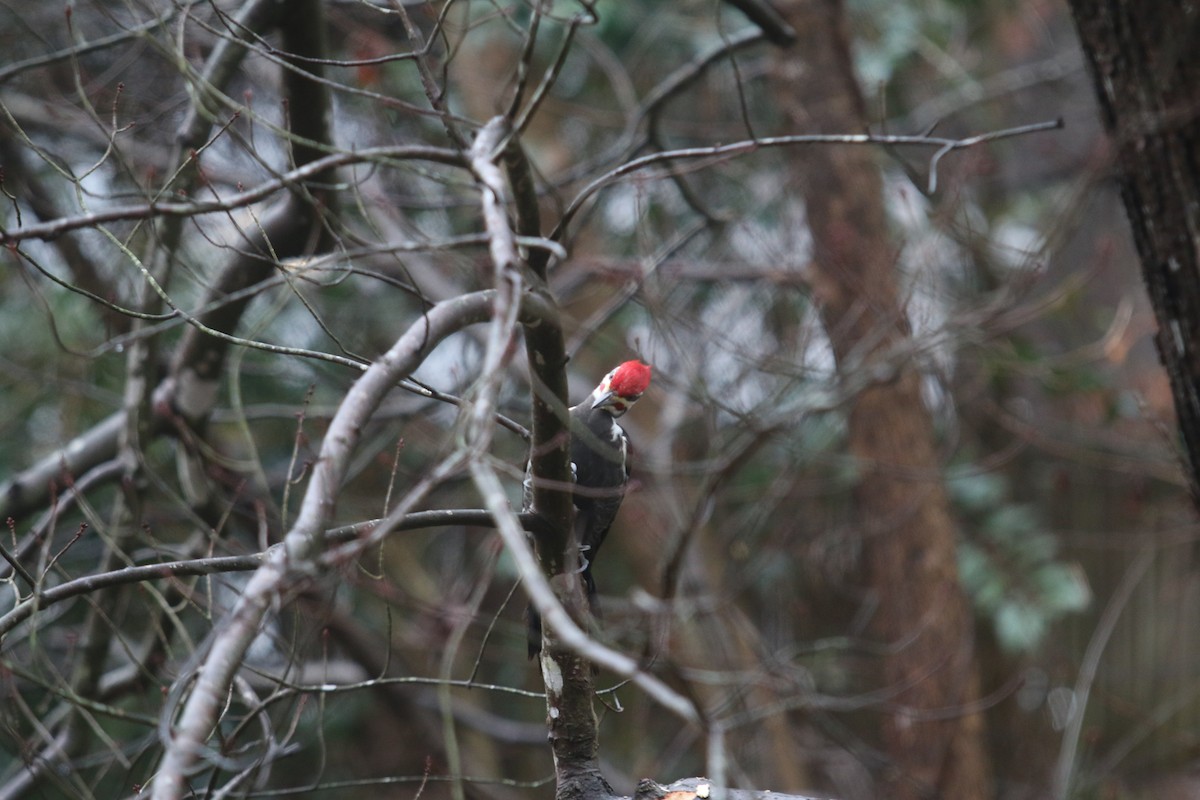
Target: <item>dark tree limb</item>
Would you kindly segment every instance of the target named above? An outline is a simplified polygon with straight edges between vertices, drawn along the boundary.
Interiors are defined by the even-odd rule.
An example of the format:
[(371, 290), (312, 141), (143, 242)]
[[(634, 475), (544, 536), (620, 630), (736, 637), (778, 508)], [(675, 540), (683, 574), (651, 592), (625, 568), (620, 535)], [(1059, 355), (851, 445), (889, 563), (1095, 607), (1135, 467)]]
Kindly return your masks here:
[[(550, 253), (543, 249), (529, 251), (526, 261), (530, 274), (530, 294), (538, 299), (545, 313), (539, 317), (527, 319), (523, 325), (527, 358), (533, 390), (531, 394), (531, 473), (533, 477), (533, 510), (547, 521), (545, 541), (538, 541), (538, 552), (548, 576), (562, 572), (562, 559), (568, 548), (568, 535), (572, 527), (573, 509), (570, 493), (560, 489), (571, 484), (568, 449), (566, 357), (563, 332), (557, 304), (548, 287), (547, 270)], [(540, 211), (532, 170), (515, 136), (506, 145), (503, 158), (516, 212), (516, 233), (526, 237), (541, 237)]]
[[(326, 187), (332, 172), (323, 170), (287, 194), (246, 237), (245, 245), (226, 265), (208, 292), (205, 304), (271, 278), (279, 260), (321, 250), (327, 238), (321, 220), (322, 208), (331, 201), (331, 191)], [(319, 160), (332, 140), (331, 122), (332, 103), (329, 85), (322, 81), (324, 71), (320, 60), (326, 57), (324, 17), (321, 0), (297, 0), (278, 18), (285, 51), (292, 56), (297, 68), (284, 71), (284, 79), (292, 139), (292, 156), (297, 168)], [(189, 328), (175, 356), (171, 374), (175, 381), (174, 407), (193, 425), (202, 424), (212, 410), (229, 342), (210, 336), (197, 327)], [(198, 319), (205, 326), (224, 333), (234, 332), (250, 301), (250, 297), (214, 308)]]
[(765, 37), (774, 44), (780, 47), (788, 47), (795, 43), (797, 36), (796, 32), (788, 22), (768, 0), (726, 0), (726, 2), (738, 9), (752, 22), (759, 27)]
[(1173, 0), (1146, 4), (1127, 0), (1071, 0), (1070, 4), (1087, 61), (1091, 67), (1103, 122), (1115, 148), (1115, 172), (1142, 266), (1142, 273), (1159, 327), (1154, 342), (1168, 374), (1187, 462), (1185, 468), (1193, 502), (1200, 507), (1200, 157), (1200, 98), (1200, 59), (1192, 36), (1194, 25), (1180, 23), (1195, 16), (1189, 3)]
[[(546, 283), (547, 252), (533, 251), (526, 260), (530, 291), (545, 307), (548, 313), (524, 324), (526, 354), (530, 372), (532, 410), (530, 472), (532, 502), (528, 510), (545, 521), (545, 532), (534, 539), (543, 575), (551, 581), (557, 603), (577, 615), (584, 606), (582, 586), (574, 573), (578, 555), (570, 538), (574, 511), (570, 493), (562, 488), (570, 486), (565, 344), (557, 307)], [(574, 632), (556, 625), (557, 613), (544, 616), (541, 668), (547, 691), (547, 726), (555, 763), (557, 798), (611, 796), (612, 790), (600, 771), (598, 755), (598, 725), (592, 703), (593, 686), (591, 665), (578, 650), (565, 644)], [(499, 156), (504, 162), (517, 216), (515, 234), (538, 237), (541, 228), (532, 173), (516, 139), (510, 132)], [(537, 583), (527, 580), (527, 587), (540, 611), (547, 604), (538, 600)], [(481, 489), (489, 484), (489, 476), (477, 472), (475, 478)], [(506, 531), (503, 519), (496, 520), (503, 536)], [(486, 126), (484, 132), (492, 130), (498, 119)]]
[[(571, 493), (560, 488), (571, 484), (570, 473), (565, 341), (556, 303), (547, 284), (547, 251), (532, 251), (527, 263), (532, 273), (532, 291), (551, 308), (555, 317), (524, 326), (526, 354), (531, 379), (532, 435), (529, 476), (533, 483), (531, 512), (546, 521), (546, 535), (534, 538), (543, 570), (560, 590), (560, 598), (569, 609), (583, 607), (581, 586), (574, 574), (577, 557), (571, 537), (574, 513)], [(547, 689), (547, 724), (556, 769), (556, 798), (587, 797), (600, 798), (614, 793), (599, 767), (598, 724), (593, 707), (593, 678), (591, 664), (580, 654), (562, 646), (554, 629), (545, 625), (540, 660)], [(506, 148), (505, 163), (517, 210), (517, 232), (527, 236), (541, 236), (539, 209), (530, 166), (515, 137)]]
[(218, 41), (198, 77), (197, 100), (189, 107), (187, 115), (179, 128), (178, 139), (185, 148), (198, 148), (207, 136), (212, 124), (209, 113), (213, 110), (203, 108), (203, 103), (214, 91), (223, 92), (249, 50), (247, 44), (256, 35), (275, 26), (283, 7), (274, 0), (248, 0), (237, 12), (228, 29), (231, 35)]

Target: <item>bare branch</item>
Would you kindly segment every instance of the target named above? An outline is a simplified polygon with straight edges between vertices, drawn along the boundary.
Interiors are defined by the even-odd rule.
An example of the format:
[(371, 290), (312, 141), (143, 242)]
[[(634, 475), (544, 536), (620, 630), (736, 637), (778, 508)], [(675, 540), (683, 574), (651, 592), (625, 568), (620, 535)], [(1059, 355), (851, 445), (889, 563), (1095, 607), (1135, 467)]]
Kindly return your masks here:
[[(204, 745), (216, 721), (226, 694), (246, 652), (276, 597), (294, 582), (313, 572), (322, 547), (321, 531), (331, 517), (342, 478), (365, 425), (391, 387), (414, 370), (443, 338), (463, 327), (486, 319), (495, 299), (493, 292), (480, 292), (440, 303), (413, 325), (349, 390), (327, 431), (295, 524), (285, 537), (282, 546), (273, 550), (245, 587), (236, 606), (218, 626), (210, 648), (200, 665), (190, 692), (172, 734), (165, 737), (166, 750), (153, 786), (153, 800), (175, 800), (183, 795), (187, 776), (205, 753)], [(406, 513), (422, 494), (414, 490), (397, 507)], [(176, 683), (176, 692), (181, 692), (191, 677), (183, 676)]]
[(635, 159), (595, 179), (580, 191), (568, 207), (551, 235), (552, 239), (561, 240), (568, 225), (585, 201), (598, 191), (620, 178), (650, 166), (678, 160), (699, 160), (708, 163), (718, 163), (738, 155), (745, 155), (761, 149), (816, 144), (910, 146), (936, 149), (931, 161), (930, 192), (936, 189), (936, 165), (948, 153), (1003, 139), (1062, 128), (1062, 119), (1050, 121), (1029, 124), (959, 139), (925, 136), (866, 134), (814, 134), (767, 137), (714, 146), (689, 148), (658, 152)]
[(1088, 643), (1075, 685), (1069, 720), (1064, 730), (1061, 748), (1055, 766), (1050, 796), (1058, 800), (1064, 800), (1070, 795), (1072, 775), (1076, 767), (1076, 754), (1089, 698), (1104, 651), (1122, 614), (1128, 606), (1133, 593), (1153, 561), (1154, 549), (1146, 548), (1141, 551), (1124, 572), (1116, 590), (1110, 598)]
[(239, 192), (221, 200), (188, 203), (184, 202), (152, 201), (144, 204), (123, 206), (70, 217), (63, 217), (39, 224), (0, 230), (0, 244), (10, 244), (30, 239), (51, 240), (67, 232), (122, 221), (132, 221), (163, 217), (191, 217), (215, 213), (223, 213), (258, 202), (283, 189), (288, 189), (318, 177), (332, 169), (346, 165), (393, 160), (422, 160), (462, 167), (464, 159), (455, 151), (437, 147), (412, 145), (408, 146), (384, 146), (327, 155), (288, 171), (249, 190)]
[[(496, 520), (496, 527), (512, 555), (531, 599), (546, 623), (553, 628), (563, 645), (578, 656), (635, 683), (656, 701), (688, 723), (699, 724), (700, 716), (692, 703), (652, 675), (641, 670), (635, 660), (592, 639), (575, 623), (560, 602), (531, 550), (516, 516), (508, 506), (501, 484), (493, 469), (481, 460), (471, 462), (470, 469), (487, 507)], [(547, 685), (548, 694), (554, 694), (556, 687)]]
[(64, 447), (49, 454), (0, 486), (0, 518), (19, 517), (43, 505), (51, 490), (51, 486), (65, 484), (64, 476), (79, 475), (112, 458), (116, 451), (118, 437), (124, 425), (124, 412), (118, 412), (107, 417), (88, 431), (72, 440)]

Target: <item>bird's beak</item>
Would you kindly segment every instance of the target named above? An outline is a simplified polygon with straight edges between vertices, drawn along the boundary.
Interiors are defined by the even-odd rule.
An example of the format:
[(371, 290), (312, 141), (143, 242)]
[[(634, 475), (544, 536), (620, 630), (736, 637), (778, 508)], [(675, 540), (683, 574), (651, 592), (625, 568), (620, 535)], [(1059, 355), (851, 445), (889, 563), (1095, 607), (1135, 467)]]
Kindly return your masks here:
[(607, 405), (614, 395), (614, 391), (608, 391), (595, 400), (592, 406), (593, 409), (599, 408)]

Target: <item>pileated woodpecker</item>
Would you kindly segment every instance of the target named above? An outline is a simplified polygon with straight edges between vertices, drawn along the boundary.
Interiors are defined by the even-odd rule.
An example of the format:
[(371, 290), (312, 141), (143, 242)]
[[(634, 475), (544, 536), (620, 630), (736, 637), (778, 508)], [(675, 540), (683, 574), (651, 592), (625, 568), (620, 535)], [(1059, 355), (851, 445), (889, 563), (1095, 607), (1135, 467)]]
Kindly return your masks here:
[[(569, 409), (571, 438), (570, 455), (573, 480), (573, 502), (576, 509), (574, 532), (580, 548), (582, 563), (581, 574), (590, 607), (595, 611), (597, 591), (592, 572), (597, 553), (615, 518), (622, 502), (629, 477), (628, 455), (629, 443), (627, 434), (616, 420), (631, 408), (648, 387), (651, 379), (651, 367), (639, 361), (627, 361), (609, 372), (586, 400)], [(533, 658), (541, 652), (541, 620), (535, 609), (531, 605), (528, 610), (528, 655)], [(527, 496), (532, 487), (527, 483)]]

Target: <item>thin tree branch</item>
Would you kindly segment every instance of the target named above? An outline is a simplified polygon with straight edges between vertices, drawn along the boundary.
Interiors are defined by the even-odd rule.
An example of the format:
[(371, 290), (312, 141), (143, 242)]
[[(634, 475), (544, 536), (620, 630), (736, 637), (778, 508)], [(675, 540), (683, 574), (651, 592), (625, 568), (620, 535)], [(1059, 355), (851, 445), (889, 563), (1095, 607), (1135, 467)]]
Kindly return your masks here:
[(0, 244), (6, 245), (30, 239), (51, 240), (67, 232), (122, 221), (133, 221), (158, 217), (191, 217), (215, 213), (223, 213), (258, 202), (283, 189), (289, 189), (316, 178), (334, 168), (355, 164), (393, 160), (421, 160), (463, 167), (463, 159), (457, 151), (432, 146), (414, 145), (389, 145), (327, 155), (292, 169), (251, 189), (239, 192), (221, 200), (198, 202), (153, 201), (142, 204), (122, 206), (11, 229), (0, 229)]
[(676, 160), (699, 160), (715, 163), (763, 149), (818, 144), (911, 146), (937, 149), (931, 159), (930, 192), (936, 189), (936, 166), (944, 156), (951, 152), (1009, 138), (1058, 129), (1064, 125), (1060, 119), (1009, 128), (959, 139), (925, 136), (866, 134), (813, 134), (766, 137), (713, 146), (688, 148), (654, 153), (633, 160), (598, 177), (582, 189), (566, 210), (550, 237), (561, 242), (566, 228), (585, 201), (598, 191), (625, 176), (645, 168)]
[(0, 486), (0, 519), (12, 517), (18, 518), (44, 505), (52, 486), (65, 486), (70, 476), (79, 475), (112, 458), (116, 452), (118, 437), (124, 425), (124, 412), (117, 412), (107, 417), (83, 434), (71, 440), (66, 446), (47, 455)]
[(1076, 754), (1089, 697), (1104, 651), (1123, 612), (1128, 605), (1133, 593), (1153, 561), (1155, 550), (1146, 547), (1129, 565), (1105, 608), (1085, 650), (1072, 696), (1069, 721), (1063, 733), (1063, 741), (1053, 773), (1050, 796), (1056, 800), (1063, 800), (1068, 797), (1073, 772), (1076, 766)]
[[(183, 795), (187, 777), (206, 752), (205, 744), (220, 713), (229, 686), (274, 600), (290, 585), (316, 571), (323, 546), (322, 530), (331, 516), (346, 468), (367, 422), (395, 381), (411, 373), (443, 338), (466, 326), (486, 319), (495, 300), (493, 291), (465, 295), (436, 305), (418, 321), (351, 387), (329, 426), (295, 523), (279, 548), (273, 550), (246, 585), (235, 608), (218, 624), (210, 649), (201, 658), (192, 688), (173, 731), (164, 735), (165, 753), (152, 788), (154, 800), (176, 800)], [(413, 490), (396, 509), (405, 514), (422, 494)], [(191, 678), (187, 674), (178, 680), (174, 692), (181, 693)]]
[(193, 3), (187, 2), (170, 5), (161, 16), (147, 21), (122, 32), (106, 36), (84, 44), (78, 44), (47, 54), (26, 59), (5, 66), (0, 72), (0, 85), (28, 70), (78, 58), (80, 56), (126, 43), (142, 36), (171, 22), (179, 12)]
[[(694, 705), (654, 676), (641, 671), (635, 660), (592, 639), (573, 620), (557, 598), (555, 592), (530, 548), (517, 516), (509, 507), (502, 485), (491, 466), (479, 459), (471, 463), (470, 470), (487, 508), (494, 516), (497, 529), (513, 557), (531, 600), (542, 616), (544, 622), (554, 629), (562, 645), (589, 662), (612, 671), (617, 675), (630, 680), (644, 690), (650, 697), (688, 723), (699, 724), (700, 717)], [(547, 686), (548, 695), (561, 690), (561, 684)]]

